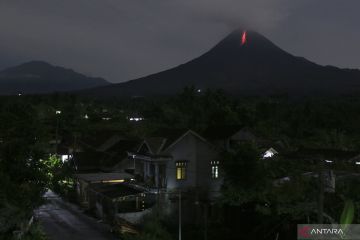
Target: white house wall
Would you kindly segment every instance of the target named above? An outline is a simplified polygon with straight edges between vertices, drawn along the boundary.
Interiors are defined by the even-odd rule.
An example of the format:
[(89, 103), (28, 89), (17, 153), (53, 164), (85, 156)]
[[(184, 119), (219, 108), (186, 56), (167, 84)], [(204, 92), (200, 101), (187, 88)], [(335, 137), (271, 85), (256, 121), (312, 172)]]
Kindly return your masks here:
[[(172, 156), (172, 160), (168, 161), (166, 168), (167, 184), (167, 188), (169, 189), (184, 188), (196, 186), (196, 160), (197, 156), (196, 151), (196, 143), (197, 139), (191, 134), (187, 134), (186, 136), (181, 139), (178, 143), (169, 149), (168, 153)], [(182, 180), (176, 180), (176, 161), (187, 161), (186, 175), (186, 179)]]
[[(201, 140), (197, 137), (190, 133), (189, 133), (178, 142), (174, 146), (169, 149), (167, 153), (172, 156), (172, 160), (169, 161), (166, 168), (167, 182), (167, 189), (186, 188), (201, 187), (209, 190), (214, 188), (214, 184), (218, 185), (219, 180), (213, 180), (211, 177), (211, 168), (210, 161), (217, 159), (218, 155), (216, 151), (208, 144)], [(186, 175), (186, 179), (182, 180), (176, 180), (176, 161), (187, 161)]]
[(222, 176), (220, 168), (219, 170), (219, 177), (218, 179), (214, 179), (212, 178), (211, 169), (211, 161), (221, 161), (220, 156), (220, 154), (213, 148), (206, 143), (202, 141), (197, 141), (197, 150), (198, 178), (198, 186), (199, 186), (211, 192), (216, 192), (220, 190), (220, 187), (222, 183), (221, 178)]

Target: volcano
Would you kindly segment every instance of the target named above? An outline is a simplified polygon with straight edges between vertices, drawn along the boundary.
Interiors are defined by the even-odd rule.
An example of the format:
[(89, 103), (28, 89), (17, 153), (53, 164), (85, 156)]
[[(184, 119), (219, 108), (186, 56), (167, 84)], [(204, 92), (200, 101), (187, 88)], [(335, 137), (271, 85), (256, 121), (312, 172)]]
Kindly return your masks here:
[(233, 95), (270, 95), (277, 94), (300, 95), (316, 95), (320, 94), (329, 95), (355, 94), (360, 92), (360, 71), (329, 66), (322, 66), (301, 57), (297, 57), (283, 50), (262, 35), (253, 31), (238, 30), (233, 32), (211, 49), (200, 57), (174, 68), (131, 81), (93, 89), (86, 93), (91, 94), (113, 96), (139, 96), (162, 95), (171, 95), (177, 93), (187, 86), (193, 86), (199, 89), (222, 89), (226, 92)]

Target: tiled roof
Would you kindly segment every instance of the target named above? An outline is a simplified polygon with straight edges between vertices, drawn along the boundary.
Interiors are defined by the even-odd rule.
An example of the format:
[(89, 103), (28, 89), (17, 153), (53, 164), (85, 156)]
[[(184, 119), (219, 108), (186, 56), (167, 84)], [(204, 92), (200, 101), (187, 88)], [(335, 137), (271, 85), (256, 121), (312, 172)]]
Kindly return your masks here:
[(101, 172), (97, 173), (90, 173), (78, 174), (74, 174), (75, 177), (79, 179), (81, 179), (88, 182), (98, 182), (116, 180), (122, 180), (131, 179), (134, 177), (130, 174), (126, 173), (104, 173)]
[(360, 152), (335, 149), (315, 148), (299, 148), (298, 150), (286, 153), (285, 156), (289, 158), (300, 158), (313, 159), (317, 159), (321, 158), (331, 160), (348, 160), (357, 156), (360, 154)]
[(203, 132), (203, 136), (207, 139), (212, 140), (218, 140), (225, 139), (229, 138), (242, 129), (243, 129), (243, 126), (239, 125), (225, 125), (221, 126), (213, 126), (209, 127)]
[(106, 196), (110, 198), (115, 198), (127, 196), (132, 195), (136, 195), (142, 193), (142, 191), (136, 189), (131, 187), (124, 184), (100, 184), (96, 184), (91, 187), (92, 190)]
[(175, 141), (188, 131), (190, 130), (188, 129), (177, 129), (163, 128), (153, 132), (150, 136), (152, 137), (145, 138), (145, 140), (153, 154), (158, 154), (169, 146)]

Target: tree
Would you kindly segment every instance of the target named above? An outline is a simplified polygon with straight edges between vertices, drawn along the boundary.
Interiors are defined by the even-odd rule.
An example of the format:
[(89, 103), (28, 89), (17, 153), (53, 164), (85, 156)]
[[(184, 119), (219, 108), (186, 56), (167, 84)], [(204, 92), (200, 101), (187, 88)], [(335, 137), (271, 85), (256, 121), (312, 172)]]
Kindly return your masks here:
[(46, 175), (43, 171), (41, 159), (44, 159), (43, 145), (42, 140), (44, 140), (41, 125), (37, 119), (36, 113), (29, 104), (23, 103), (19, 101), (15, 101), (11, 103), (5, 103), (0, 106), (0, 176), (1, 183), (0, 188), (0, 235), (10, 234), (13, 230), (18, 229), (21, 223), (29, 218), (32, 214), (33, 209), (42, 204), (42, 197), (47, 185), (47, 179)]
[(245, 203), (251, 202), (264, 201), (270, 182), (265, 167), (260, 158), (260, 152), (254, 144), (250, 143), (244, 143), (239, 145), (235, 152), (228, 152), (224, 153), (223, 169), (225, 173), (225, 177), (222, 191), (224, 196), (224, 201), (232, 205), (241, 205)]
[(242, 143), (234, 152), (224, 153), (223, 167), (225, 174), (224, 184), (222, 189), (223, 193), (223, 203), (233, 206), (250, 206), (254, 212), (274, 217), (282, 215), (290, 216), (290, 219), (304, 219), (312, 213), (316, 211), (316, 190), (315, 179), (303, 176), (303, 166), (298, 163), (293, 163), (280, 158), (276, 158), (269, 160), (264, 160), (261, 156), (260, 152), (254, 144), (248, 143)]

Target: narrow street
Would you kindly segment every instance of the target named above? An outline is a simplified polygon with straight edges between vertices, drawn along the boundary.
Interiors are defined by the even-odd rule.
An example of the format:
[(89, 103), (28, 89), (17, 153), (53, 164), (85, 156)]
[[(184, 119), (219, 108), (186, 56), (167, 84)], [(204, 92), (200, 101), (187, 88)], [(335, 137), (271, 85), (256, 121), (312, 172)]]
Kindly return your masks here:
[(109, 228), (106, 224), (99, 223), (94, 219), (84, 214), (74, 205), (64, 202), (62, 199), (52, 192), (47, 192), (45, 196), (48, 202), (37, 210), (36, 214), (45, 232), (50, 240), (82, 240), (86, 239), (97, 240), (113, 240), (118, 239), (109, 232)]

